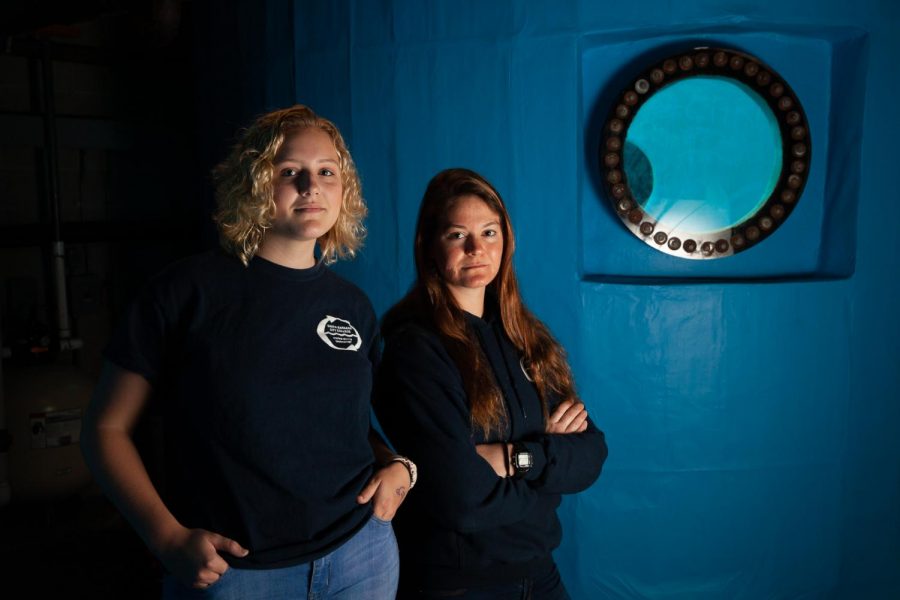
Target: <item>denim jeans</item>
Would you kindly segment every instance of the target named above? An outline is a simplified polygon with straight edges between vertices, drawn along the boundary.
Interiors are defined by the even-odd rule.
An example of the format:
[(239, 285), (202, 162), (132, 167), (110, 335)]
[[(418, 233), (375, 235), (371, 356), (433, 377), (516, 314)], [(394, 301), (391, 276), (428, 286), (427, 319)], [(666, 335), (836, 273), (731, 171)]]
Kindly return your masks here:
[(526, 576), (514, 582), (490, 585), (491, 586), (439, 590), (425, 589), (401, 596), (406, 598), (433, 599), (470, 600), (571, 600), (562, 582), (557, 568), (554, 564), (549, 571)]
[(264, 600), (393, 600), (397, 589), (399, 570), (398, 550), (391, 523), (378, 519), (373, 516), (365, 526), (344, 544), (330, 553), (312, 562), (278, 569), (228, 569), (218, 581), (205, 590), (186, 588), (168, 575), (163, 582), (163, 599)]

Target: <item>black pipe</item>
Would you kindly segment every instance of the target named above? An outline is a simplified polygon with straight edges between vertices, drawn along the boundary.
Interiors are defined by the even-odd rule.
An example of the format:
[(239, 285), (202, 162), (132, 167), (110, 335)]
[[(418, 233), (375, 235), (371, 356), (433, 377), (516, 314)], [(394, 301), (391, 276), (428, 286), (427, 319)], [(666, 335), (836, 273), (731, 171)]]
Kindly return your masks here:
[(42, 84), (42, 107), (44, 143), (44, 171), (47, 192), (49, 196), (50, 220), (53, 231), (53, 241), (61, 241), (60, 223), (58, 157), (58, 141), (56, 128), (52, 60), (52, 46), (50, 40), (42, 40), (41, 80)]

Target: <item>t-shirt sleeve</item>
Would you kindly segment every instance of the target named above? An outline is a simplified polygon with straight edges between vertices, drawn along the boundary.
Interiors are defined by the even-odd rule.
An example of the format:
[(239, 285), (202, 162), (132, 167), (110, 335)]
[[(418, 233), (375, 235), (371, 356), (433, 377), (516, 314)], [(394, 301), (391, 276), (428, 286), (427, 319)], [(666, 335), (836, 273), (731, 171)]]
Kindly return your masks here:
[(436, 521), (449, 528), (464, 532), (497, 527), (520, 520), (538, 500), (538, 493), (524, 481), (498, 477), (491, 467), (476, 451), (472, 436), (467, 400), (457, 368), (436, 337), (421, 331), (409, 329), (386, 342), (383, 358), (375, 380), (375, 410), (386, 434), (397, 449), (418, 464), (419, 477), (415, 493), (427, 498), (424, 503)]
[(143, 376), (153, 385), (157, 384), (163, 367), (166, 342), (171, 329), (171, 319), (167, 317), (167, 312), (164, 308), (161, 284), (157, 280), (145, 287), (131, 303), (115, 328), (112, 336), (103, 353), (105, 358), (119, 367)]

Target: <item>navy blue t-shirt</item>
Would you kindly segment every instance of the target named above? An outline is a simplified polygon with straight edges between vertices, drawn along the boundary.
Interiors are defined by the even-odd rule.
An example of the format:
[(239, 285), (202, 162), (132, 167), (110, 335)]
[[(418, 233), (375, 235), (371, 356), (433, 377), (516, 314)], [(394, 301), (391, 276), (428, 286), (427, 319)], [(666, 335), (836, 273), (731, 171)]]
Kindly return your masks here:
[(368, 439), (373, 355), (376, 351), (376, 317), (365, 293), (321, 264), (309, 269), (289, 269), (255, 256), (248, 267), (221, 252), (210, 252), (177, 262), (155, 277), (133, 304), (104, 353), (111, 362), (145, 377), (153, 385), (153, 401), (162, 403), (167, 458), (164, 501), (183, 526), (207, 529), (234, 539), (251, 551), (245, 559), (224, 555), (232, 565), (248, 568), (269, 568), (309, 562), (331, 551), (363, 526), (372, 508), (357, 504), (356, 497), (371, 475), (374, 459)]

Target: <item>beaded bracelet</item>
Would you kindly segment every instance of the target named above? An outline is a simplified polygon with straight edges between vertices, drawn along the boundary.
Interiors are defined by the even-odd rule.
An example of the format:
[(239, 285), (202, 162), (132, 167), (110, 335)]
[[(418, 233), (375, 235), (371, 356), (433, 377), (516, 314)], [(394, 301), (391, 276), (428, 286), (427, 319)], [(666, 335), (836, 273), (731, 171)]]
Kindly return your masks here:
[(410, 484), (409, 488), (410, 490), (415, 486), (417, 479), (417, 468), (414, 462), (405, 457), (397, 455), (392, 457), (388, 462), (390, 463), (394, 462), (398, 462), (404, 465), (409, 472), (410, 480)]

